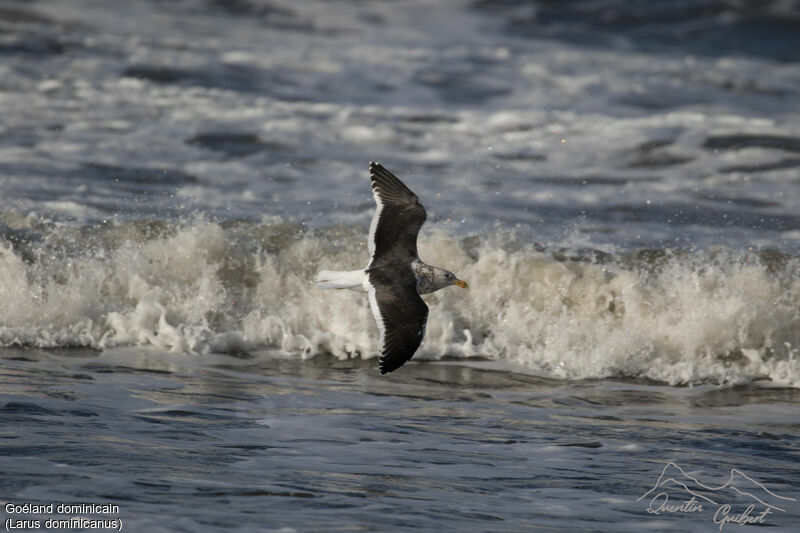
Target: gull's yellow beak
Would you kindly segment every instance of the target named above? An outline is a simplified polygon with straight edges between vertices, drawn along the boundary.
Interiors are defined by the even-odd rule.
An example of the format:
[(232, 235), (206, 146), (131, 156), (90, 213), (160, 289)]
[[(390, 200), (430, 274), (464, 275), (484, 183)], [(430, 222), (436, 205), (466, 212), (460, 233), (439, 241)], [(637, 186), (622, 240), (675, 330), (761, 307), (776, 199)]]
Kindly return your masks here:
[(465, 289), (468, 288), (468, 283), (462, 280), (458, 279), (453, 282), (454, 286), (455, 285)]

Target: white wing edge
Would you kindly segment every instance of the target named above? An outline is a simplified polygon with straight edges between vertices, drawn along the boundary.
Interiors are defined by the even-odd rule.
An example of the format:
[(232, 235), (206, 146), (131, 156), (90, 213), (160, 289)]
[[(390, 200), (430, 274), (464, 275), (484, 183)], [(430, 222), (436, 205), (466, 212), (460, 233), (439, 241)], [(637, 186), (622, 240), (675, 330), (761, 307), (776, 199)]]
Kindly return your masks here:
[(379, 350), (382, 356), (383, 354), (383, 348), (385, 333), (385, 326), (384, 321), (377, 303), (375, 287), (371, 284), (369, 284), (368, 295), (371, 309), (379, 330), (380, 337), (379, 341), (380, 345)]
[(376, 209), (370, 224), (368, 239), (368, 251), (370, 258), (370, 264), (372, 261), (375, 250), (375, 236), (377, 229), (378, 222), (382, 212), (383, 204), (378, 194), (373, 189), (373, 194), (376, 204)]

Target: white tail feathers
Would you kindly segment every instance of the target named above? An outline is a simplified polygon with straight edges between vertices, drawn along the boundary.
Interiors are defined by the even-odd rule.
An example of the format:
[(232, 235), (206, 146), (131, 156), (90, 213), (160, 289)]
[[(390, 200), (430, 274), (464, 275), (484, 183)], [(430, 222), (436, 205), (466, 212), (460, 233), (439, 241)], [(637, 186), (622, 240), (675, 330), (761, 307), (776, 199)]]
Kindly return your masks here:
[(351, 271), (320, 271), (317, 276), (314, 282), (317, 288), (322, 289), (349, 289), (357, 291), (366, 292), (365, 282), (367, 278), (364, 270), (355, 270)]

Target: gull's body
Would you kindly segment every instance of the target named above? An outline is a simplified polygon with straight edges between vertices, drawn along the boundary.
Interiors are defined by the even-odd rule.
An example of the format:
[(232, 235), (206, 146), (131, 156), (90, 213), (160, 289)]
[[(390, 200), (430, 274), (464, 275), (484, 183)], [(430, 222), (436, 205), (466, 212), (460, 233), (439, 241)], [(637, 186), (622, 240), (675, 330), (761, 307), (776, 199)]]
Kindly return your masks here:
[(381, 354), (379, 368), (382, 374), (396, 370), (411, 358), (422, 342), (429, 309), (420, 296), (451, 285), (466, 288), (467, 284), (445, 269), (424, 264), (418, 257), (416, 242), (418, 233), (428, 216), (417, 196), (394, 175), (378, 163), (370, 163), (370, 175), (374, 197), (377, 207), (370, 226), (368, 245), (370, 261), (366, 269), (340, 272), (320, 271), (316, 281), (317, 287), (323, 289), (344, 288), (368, 292), (371, 309), (380, 333)]

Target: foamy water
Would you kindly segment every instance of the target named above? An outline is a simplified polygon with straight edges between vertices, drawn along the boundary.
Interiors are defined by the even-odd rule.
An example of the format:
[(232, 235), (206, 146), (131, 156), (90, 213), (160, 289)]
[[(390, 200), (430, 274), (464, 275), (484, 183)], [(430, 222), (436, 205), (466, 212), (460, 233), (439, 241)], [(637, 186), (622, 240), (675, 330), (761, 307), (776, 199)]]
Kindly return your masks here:
[[(447, 290), (426, 298), (431, 310), (426, 339), (416, 360), (473, 357), (510, 362), (541, 376), (570, 379), (634, 376), (675, 384), (744, 382), (766, 378), (783, 385), (800, 386), (797, 358), (800, 345), (800, 282), (797, 259), (777, 253), (736, 252), (725, 248), (708, 251), (652, 250), (606, 253), (565, 249), (553, 250), (521, 241), (513, 231), (502, 231), (456, 239), (439, 229), (424, 234), (419, 245), (424, 260), (446, 266), (470, 282), (469, 291)], [(311, 282), (319, 268), (350, 269), (366, 265), (365, 232), (341, 227), (313, 230), (279, 219), (224, 224), (197, 218), (162, 224), (121, 223), (68, 228), (44, 223), (9, 230), (1, 255), (3, 309), (1, 335), (3, 345), (82, 346), (100, 349), (128, 345), (147, 345), (174, 352), (196, 352), (275, 349), (304, 358), (330, 353), (339, 358), (373, 358), (378, 352), (376, 327), (364, 296), (346, 291), (319, 291)]]

